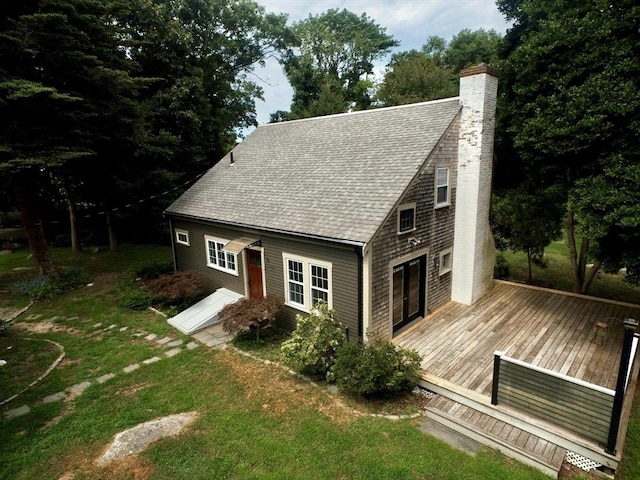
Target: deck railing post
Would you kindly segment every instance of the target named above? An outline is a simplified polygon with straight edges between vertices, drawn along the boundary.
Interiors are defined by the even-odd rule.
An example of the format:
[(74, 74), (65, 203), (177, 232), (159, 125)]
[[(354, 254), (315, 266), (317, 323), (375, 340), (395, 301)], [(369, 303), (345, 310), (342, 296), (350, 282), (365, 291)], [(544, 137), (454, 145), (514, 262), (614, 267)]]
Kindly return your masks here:
[(491, 405), (497, 405), (498, 403), (499, 376), (500, 370), (500, 363), (503, 353), (497, 350), (494, 354), (493, 379), (492, 388)]
[(627, 372), (629, 366), (635, 330), (633, 326), (625, 324), (625, 333), (618, 374), (614, 400), (607, 444), (605, 452), (612, 455), (616, 455), (616, 446), (620, 423), (622, 409), (626, 386)]

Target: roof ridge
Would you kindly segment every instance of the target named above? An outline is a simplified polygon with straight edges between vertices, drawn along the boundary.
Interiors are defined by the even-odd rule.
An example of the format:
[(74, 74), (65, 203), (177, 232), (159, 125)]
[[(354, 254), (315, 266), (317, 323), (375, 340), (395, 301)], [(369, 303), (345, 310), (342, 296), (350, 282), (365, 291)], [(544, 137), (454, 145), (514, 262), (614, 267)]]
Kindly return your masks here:
[(285, 121), (283, 122), (278, 122), (259, 124), (257, 128), (296, 123), (345, 116), (349, 116), (374, 113), (375, 112), (387, 111), (413, 107), (431, 105), (439, 103), (443, 103), (455, 100), (459, 100), (459, 96), (454, 97), (450, 97), (428, 101), (377, 108), (332, 114)]

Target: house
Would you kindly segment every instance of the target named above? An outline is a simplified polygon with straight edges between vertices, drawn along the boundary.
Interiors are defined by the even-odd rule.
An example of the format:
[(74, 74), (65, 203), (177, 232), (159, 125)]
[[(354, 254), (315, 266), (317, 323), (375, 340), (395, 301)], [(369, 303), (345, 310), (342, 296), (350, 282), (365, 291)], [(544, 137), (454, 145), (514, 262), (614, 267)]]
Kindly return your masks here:
[(296, 314), (307, 312), (321, 299), (334, 308), (348, 335), (364, 336), (373, 331), (388, 339), (428, 312), (450, 300), (471, 305), (492, 287), (494, 252), (488, 221), (490, 199), (497, 82), (496, 71), (482, 64), (461, 72), (460, 97), (259, 126), (166, 210), (173, 236), (174, 259), (177, 270), (194, 270), (204, 274), (212, 291), (222, 288), (250, 298), (271, 293), (281, 294), (285, 302), (279, 318), (293, 328)]

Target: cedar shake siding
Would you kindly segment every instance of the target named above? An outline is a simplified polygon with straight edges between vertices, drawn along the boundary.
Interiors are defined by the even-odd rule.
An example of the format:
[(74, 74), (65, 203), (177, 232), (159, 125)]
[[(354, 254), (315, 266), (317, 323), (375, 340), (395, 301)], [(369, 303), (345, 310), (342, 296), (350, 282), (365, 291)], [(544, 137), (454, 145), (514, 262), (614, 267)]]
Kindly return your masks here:
[[(204, 275), (211, 293), (222, 286), (245, 296), (245, 257), (243, 252), (237, 255), (237, 276), (207, 266), (205, 242), (205, 235), (225, 239), (229, 241), (239, 237), (248, 237), (260, 240), (264, 253), (263, 265), (266, 294), (275, 293), (286, 299), (283, 253), (331, 264), (331, 280), (332, 306), (335, 310), (337, 317), (348, 330), (351, 337), (357, 336), (359, 331), (358, 274), (358, 253), (355, 247), (341, 244), (264, 232), (248, 229), (236, 229), (223, 225), (172, 218), (172, 230), (183, 230), (189, 232), (189, 246), (178, 244), (174, 245), (176, 266), (176, 270), (194, 270)], [(307, 313), (285, 304), (278, 315), (278, 319), (286, 328), (295, 329), (295, 315)]]
[[(407, 233), (398, 234), (398, 208), (394, 208), (385, 222), (372, 241), (372, 273), (371, 330), (385, 338), (392, 336), (390, 285), (390, 273), (394, 265), (426, 254), (426, 299), (425, 314), (450, 300), (451, 290), (451, 272), (440, 275), (438, 264), (441, 252), (453, 247), (454, 229), (454, 210), (456, 190), (457, 155), (458, 149), (457, 143), (459, 119), (457, 117), (425, 163), (419, 175), (398, 202), (398, 206), (415, 204), (416, 208), (415, 230)], [(450, 206), (435, 208), (435, 167), (449, 167)], [(410, 243), (409, 238), (417, 239), (421, 242), (415, 246)]]

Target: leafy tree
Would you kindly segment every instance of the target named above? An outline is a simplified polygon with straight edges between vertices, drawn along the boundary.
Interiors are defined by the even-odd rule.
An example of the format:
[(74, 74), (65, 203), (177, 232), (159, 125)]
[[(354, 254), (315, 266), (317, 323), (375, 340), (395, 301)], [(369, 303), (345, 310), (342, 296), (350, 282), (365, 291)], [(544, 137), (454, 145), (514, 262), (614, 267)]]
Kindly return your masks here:
[[(640, 133), (640, 64), (638, 60), (640, 9), (632, 1), (612, 2), (597, 0), (589, 2), (539, 2), (528, 0), (500, 0), (497, 5), (514, 24), (506, 36), (505, 61), (501, 67), (503, 96), (500, 123), (501, 138), (498, 172), (505, 171), (509, 174), (497, 179), (503, 183), (518, 181), (537, 191), (556, 184), (564, 190), (567, 202), (566, 224), (572, 265), (573, 290), (585, 294), (600, 266), (611, 272), (627, 265), (627, 280), (637, 282), (638, 250), (636, 244), (640, 203), (616, 203), (618, 188), (630, 193), (626, 183), (636, 178), (640, 149), (637, 139)], [(593, 267), (587, 268), (589, 251), (593, 259)]]
[[(105, 11), (103, 2), (88, 0), (53, 0), (49, 2), (3, 2), (0, 8), (0, 157), (0, 168), (14, 187), (30, 246), (41, 273), (48, 276), (55, 276), (56, 272), (49, 255), (38, 207), (38, 193), (44, 174), (55, 171), (66, 177), (71, 166), (85, 164), (95, 157), (97, 143), (109, 144), (107, 132), (126, 130), (128, 119), (121, 109), (135, 92), (124, 65), (125, 53), (117, 50), (109, 23), (101, 20)], [(109, 130), (100, 129), (106, 124)]]
[(379, 102), (386, 106), (406, 104), (456, 96), (458, 92), (458, 79), (451, 69), (442, 67), (433, 59), (421, 52), (413, 50), (394, 55), (387, 66), (383, 82), (379, 86), (376, 97)]
[(394, 105), (426, 101), (458, 95), (459, 78), (457, 73), (464, 68), (481, 63), (496, 63), (502, 37), (493, 30), (487, 31), (481, 29), (474, 31), (466, 29), (456, 34), (448, 44), (443, 37), (431, 36), (420, 51), (413, 50), (394, 55), (387, 66), (384, 78), (378, 88), (376, 96), (377, 100), (384, 105)]
[(528, 282), (532, 284), (532, 263), (542, 260), (544, 249), (552, 241), (558, 239), (561, 233), (560, 226), (557, 219), (563, 210), (562, 200), (559, 196), (557, 189), (551, 188), (542, 192), (530, 193), (521, 189), (502, 192), (493, 198), (491, 216), (492, 229), (495, 236), (497, 249), (502, 250), (522, 251), (526, 253), (528, 262)]
[(260, 337), (260, 332), (271, 326), (276, 314), (283, 305), (283, 299), (279, 296), (274, 294), (270, 294), (264, 297), (249, 299), (243, 299), (238, 302), (226, 305), (219, 313), (219, 317), (222, 323), (223, 329), (228, 332), (235, 334), (242, 331), (247, 331), (254, 330), (256, 335), (256, 342)]
[(367, 78), (373, 71), (373, 62), (388, 53), (390, 48), (399, 45), (396, 40), (364, 13), (359, 16), (347, 10), (330, 9), (323, 14), (312, 16), (293, 25), (292, 29), (296, 37), (296, 50), (290, 50), (283, 61), (285, 72), (294, 92), (291, 113), (292, 118), (302, 118), (315, 115), (344, 112), (350, 108), (359, 110), (368, 108), (372, 102), (370, 93), (371, 85)]

